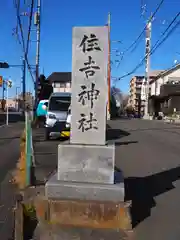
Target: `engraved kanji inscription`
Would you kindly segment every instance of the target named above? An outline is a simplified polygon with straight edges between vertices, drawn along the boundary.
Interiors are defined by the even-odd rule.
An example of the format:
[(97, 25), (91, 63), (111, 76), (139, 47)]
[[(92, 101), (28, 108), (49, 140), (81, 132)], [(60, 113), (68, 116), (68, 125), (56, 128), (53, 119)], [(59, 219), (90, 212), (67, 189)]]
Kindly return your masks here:
[(96, 64), (94, 60), (93, 60), (91, 56), (88, 56), (88, 61), (84, 63), (84, 67), (79, 69), (79, 71), (84, 72), (85, 72), (86, 76), (86, 78), (90, 78), (88, 77), (94, 76), (94, 75), (98, 69), (99, 71), (100, 69), (101, 68), (97, 65)]
[(100, 91), (96, 89), (95, 88), (95, 83), (92, 83), (91, 86), (90, 90), (89, 88), (88, 90), (87, 86), (83, 85), (81, 87), (82, 91), (78, 94), (79, 98), (78, 102), (79, 100), (80, 104), (81, 102), (83, 106), (86, 105), (87, 101), (90, 101), (90, 105), (91, 109), (92, 109), (94, 105), (94, 101), (96, 101), (97, 100), (100, 93)]
[(93, 129), (98, 130), (97, 124), (97, 120), (94, 116), (92, 112), (90, 112), (89, 116), (87, 116), (83, 113), (80, 114), (81, 117), (79, 121), (78, 120), (79, 125), (78, 129), (82, 131), (83, 132), (87, 132), (85, 131), (91, 130)]
[(80, 48), (81, 46), (84, 53), (86, 52), (89, 52), (94, 50), (99, 51), (101, 51), (101, 49), (99, 45), (99, 41), (95, 34), (91, 33), (90, 36), (84, 35), (84, 36), (79, 46)]

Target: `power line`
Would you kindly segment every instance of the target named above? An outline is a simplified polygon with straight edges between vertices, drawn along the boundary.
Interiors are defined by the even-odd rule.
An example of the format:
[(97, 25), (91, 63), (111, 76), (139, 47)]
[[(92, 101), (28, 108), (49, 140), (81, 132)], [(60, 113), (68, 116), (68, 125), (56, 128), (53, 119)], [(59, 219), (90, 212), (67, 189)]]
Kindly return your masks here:
[[(180, 19), (175, 25), (167, 34), (161, 41), (159, 40), (155, 43), (151, 51), (151, 55), (158, 49), (156, 48), (160, 48), (158, 47), (163, 44), (167, 39), (176, 29), (180, 24)], [(165, 35), (166, 33), (177, 19), (180, 15), (180, 12), (179, 12), (168, 26), (161, 36), (161, 37)]]
[[(158, 47), (164, 43), (167, 39), (174, 31), (180, 24), (180, 19), (176, 24), (168, 33), (161, 41), (161, 39), (157, 40), (155, 44), (153, 46), (150, 52), (150, 56), (151, 55), (156, 51)], [(143, 65), (146, 58), (146, 55), (137, 66), (130, 72), (120, 77), (119, 76), (119, 80), (120, 80), (132, 74)], [(180, 12), (177, 13), (177, 14), (165, 30), (162, 34), (161, 37), (165, 35), (169, 29), (179, 16), (180, 14)]]
[(129, 51), (134, 45), (136, 45), (143, 35), (146, 29), (148, 24), (149, 24), (149, 21), (150, 23), (155, 16), (161, 7), (165, 0), (161, 0), (156, 9), (153, 13), (145, 26), (139, 35), (134, 41), (124, 52), (125, 53)]
[[(18, 23), (20, 30), (21, 38), (20, 45), (22, 46), (22, 50), (24, 54), (25, 61), (26, 61), (29, 72), (33, 81), (34, 82), (35, 82), (34, 77), (32, 73), (31, 69), (26, 53), (25, 43), (24, 34), (22, 26), (22, 24), (19, 12), (20, 8), (20, 1), (18, 0), (18, 3), (15, 3), (16, 13), (16, 15)], [(30, 38), (29, 32), (28, 30), (28, 35)], [(31, 21), (32, 23), (32, 19), (31, 17)]]
[(28, 56), (29, 45), (30, 39), (31, 30), (32, 22), (33, 12), (34, 4), (34, 0), (32, 0), (31, 3), (30, 15), (29, 19), (29, 23), (28, 34), (26, 48), (26, 55)]
[[(139, 35), (129, 47), (124, 51), (123, 52), (122, 57), (121, 55), (121, 60), (119, 62), (118, 67), (119, 67), (121, 62), (123, 61), (124, 57), (124, 55), (128, 52), (133, 53), (137, 48), (140, 42), (139, 40), (140, 40), (144, 33), (149, 23), (150, 22), (152, 21), (157, 13), (161, 7), (165, 0), (161, 0), (154, 12), (152, 14), (145, 26)], [(130, 51), (130, 50), (133, 46), (133, 49)]]

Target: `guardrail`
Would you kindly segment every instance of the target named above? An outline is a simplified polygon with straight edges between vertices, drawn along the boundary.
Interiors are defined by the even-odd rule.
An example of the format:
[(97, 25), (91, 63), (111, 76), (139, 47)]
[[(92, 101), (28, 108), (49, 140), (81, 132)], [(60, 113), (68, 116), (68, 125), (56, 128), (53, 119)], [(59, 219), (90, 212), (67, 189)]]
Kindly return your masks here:
[(20, 152), (20, 158), (18, 164), (16, 173), (15, 177), (16, 182), (21, 190), (31, 185), (31, 174), (32, 168), (34, 161), (33, 145), (32, 140), (32, 123), (33, 119), (32, 114), (31, 112), (25, 112), (25, 127), (21, 137)]
[(32, 136), (32, 117), (31, 112), (25, 112), (25, 151), (26, 169), (26, 187), (31, 185), (31, 173), (33, 158), (33, 153)]

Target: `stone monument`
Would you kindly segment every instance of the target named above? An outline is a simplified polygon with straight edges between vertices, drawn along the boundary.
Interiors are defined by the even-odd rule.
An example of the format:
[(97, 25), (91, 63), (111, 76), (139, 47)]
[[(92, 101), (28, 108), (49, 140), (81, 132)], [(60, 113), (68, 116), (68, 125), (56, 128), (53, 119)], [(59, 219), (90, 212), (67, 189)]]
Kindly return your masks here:
[(124, 202), (124, 185), (123, 181), (114, 185), (115, 152), (115, 148), (114, 144), (109, 145), (106, 141), (107, 102), (108, 98), (107, 80), (108, 62), (108, 29), (105, 25), (101, 27), (73, 27), (72, 72), (72, 88), (71, 111), (72, 115), (71, 120), (71, 132), (70, 143), (62, 144), (58, 145), (58, 165), (57, 174), (51, 177), (46, 184), (46, 196), (51, 199), (63, 199), (87, 201), (97, 201)]
[(72, 92), (71, 111), (72, 115), (71, 126), (71, 133), (70, 144), (64, 145), (59, 145), (58, 154), (58, 180), (97, 183), (114, 183), (114, 168), (115, 150), (114, 145), (106, 145), (106, 126), (107, 92), (107, 77), (108, 55), (108, 32), (107, 27), (75, 27), (73, 30), (73, 43)]

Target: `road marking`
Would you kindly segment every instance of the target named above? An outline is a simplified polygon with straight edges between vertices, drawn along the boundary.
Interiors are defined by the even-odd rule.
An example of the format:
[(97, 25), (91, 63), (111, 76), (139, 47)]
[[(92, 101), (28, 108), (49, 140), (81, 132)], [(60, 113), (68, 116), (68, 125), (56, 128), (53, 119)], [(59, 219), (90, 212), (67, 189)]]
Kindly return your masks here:
[(11, 127), (11, 125), (2, 124), (4, 125), (0, 125), (0, 129), (2, 127), (8, 126), (6, 127)]

